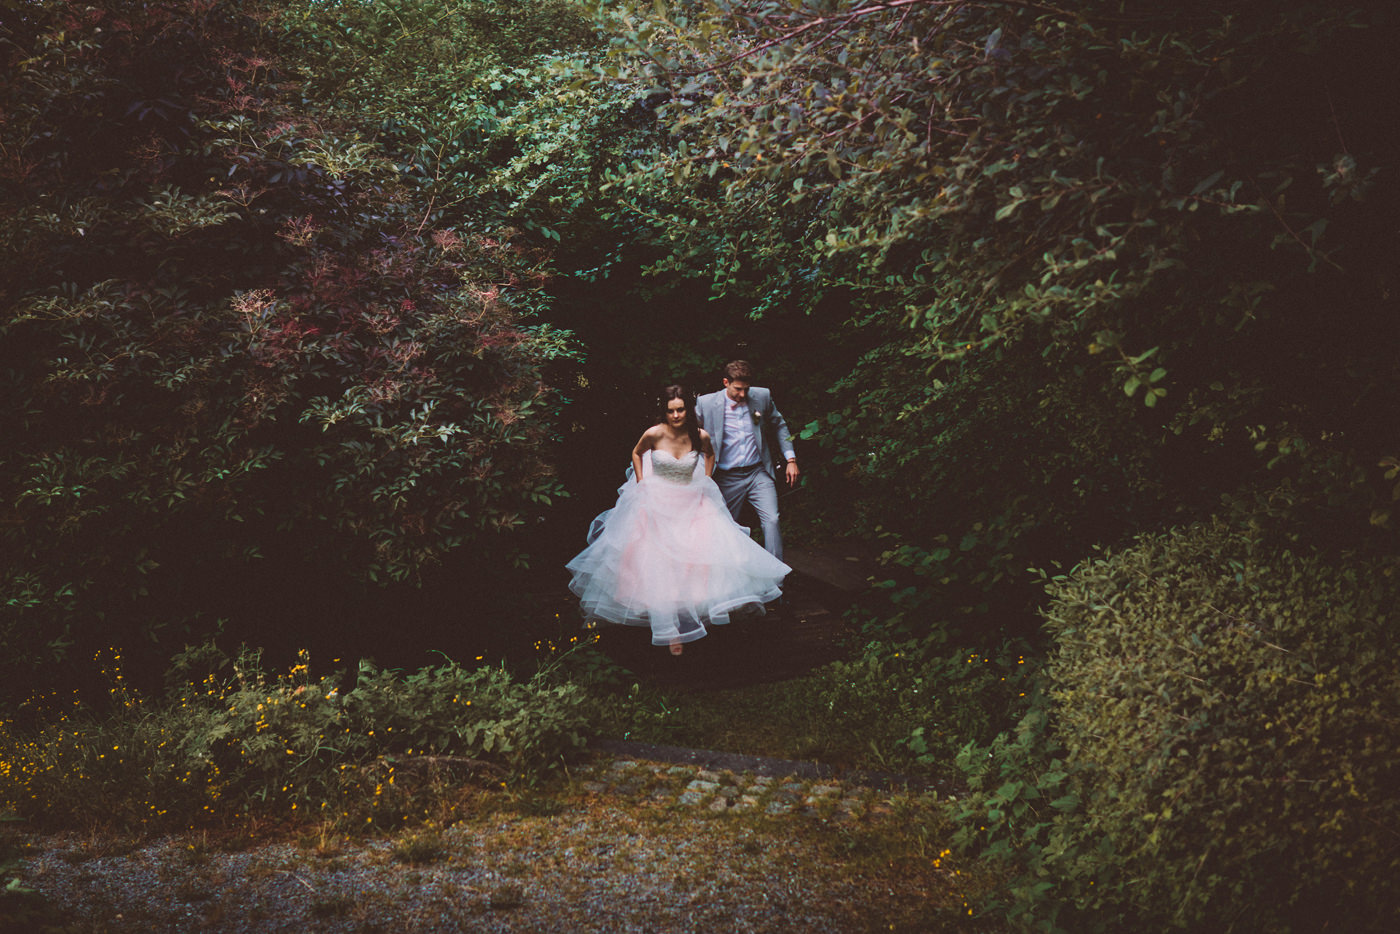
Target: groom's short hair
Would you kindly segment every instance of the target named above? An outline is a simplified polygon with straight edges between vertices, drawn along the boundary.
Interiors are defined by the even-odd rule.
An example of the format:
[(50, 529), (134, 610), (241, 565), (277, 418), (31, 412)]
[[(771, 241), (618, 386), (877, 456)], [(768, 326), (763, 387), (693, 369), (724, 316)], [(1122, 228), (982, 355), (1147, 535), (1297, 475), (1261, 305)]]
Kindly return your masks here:
[(753, 370), (750, 364), (744, 360), (735, 360), (728, 363), (724, 368), (725, 378), (731, 381), (741, 381), (751, 383), (753, 380)]

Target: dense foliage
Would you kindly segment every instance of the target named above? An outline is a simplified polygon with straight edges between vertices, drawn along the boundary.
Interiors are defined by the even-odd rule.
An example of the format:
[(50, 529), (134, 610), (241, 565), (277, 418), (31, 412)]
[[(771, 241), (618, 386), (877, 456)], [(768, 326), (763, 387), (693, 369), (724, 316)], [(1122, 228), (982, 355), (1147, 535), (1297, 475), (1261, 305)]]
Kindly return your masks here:
[(606, 35), (581, 4), (567, 0), (393, 0), (374, 4), (292, 0), (275, 23), (310, 93), (332, 102), (338, 113), (376, 124), (376, 139), (420, 190), (431, 193), (432, 214), (448, 224), (508, 226), (550, 253), (551, 296), (545, 316), (574, 332), (587, 351), (587, 361), (557, 379), (568, 386), (570, 428), (561, 457), (594, 513), (617, 483), (637, 434), (653, 419), (652, 398), (667, 383), (682, 381), (697, 389), (718, 386), (719, 365), (741, 353), (759, 361), (767, 378), (782, 378), (800, 365), (785, 352), (792, 335), (749, 321), (745, 304), (711, 302), (682, 275), (641, 275), (667, 248), (651, 217), (633, 210), (607, 184), (610, 170), (638, 158), (646, 160), (667, 143), (644, 84), (621, 77), (591, 80), (605, 64)]
[(351, 685), (342, 673), (313, 677), (305, 654), (285, 675), (269, 675), (255, 652), (233, 660), (205, 647), (179, 655), (166, 697), (146, 697), (125, 683), (118, 659), (108, 659), (112, 710), (79, 705), (61, 718), (29, 729), (0, 722), (0, 807), (41, 827), (102, 826), (135, 830), (169, 830), (237, 816), (307, 818), (350, 830), (421, 820), (446, 788), (531, 782), (584, 745), (589, 701), (581, 688), (551, 683), (542, 677), (519, 681), (500, 667), (463, 667), (453, 661), (407, 674), (383, 670), (363, 662)]
[[(597, 3), (613, 17), (615, 69), (647, 84), (672, 132), (668, 145), (614, 173), (615, 186), (652, 215), (674, 246), (656, 269), (707, 278), (717, 292), (749, 297), (761, 313), (810, 312), (817, 326), (845, 307), (845, 341), (867, 353), (852, 369), (818, 354), (808, 371), (836, 394), (808, 429), (835, 467), (821, 478), (836, 489), (852, 474), (858, 520), (897, 535), (891, 557), (943, 605), (1024, 607), (1028, 593), (1006, 584), (1028, 564), (1077, 557), (1089, 544), (1170, 522), (1179, 510), (1202, 510), (1241, 485), (1291, 483), (1298, 498), (1348, 512), (1346, 538), (1393, 527), (1381, 462), (1396, 455), (1387, 420), (1400, 386), (1394, 307), (1396, 164), (1384, 128), (1393, 124), (1397, 77), (1385, 63), (1391, 12), (1381, 3), (1149, 4), (1089, 1), (1068, 9), (1018, 3), (691, 0), (669, 4)], [(793, 354), (822, 347), (795, 339)]]
[(1400, 686), (1387, 648), (1400, 604), (1400, 576), (1393, 561), (1332, 560), (1313, 552), (1262, 546), (1252, 534), (1214, 523), (1142, 538), (1128, 549), (1099, 557), (1050, 582), (1047, 624), (1057, 643), (1048, 670), (1054, 739), (1046, 737), (1043, 707), (1021, 726), (1021, 742), (1003, 738), (990, 749), (970, 747), (963, 756), (978, 793), (963, 805), (968, 838), (1022, 874), (1008, 889), (1024, 927), (1081, 931), (1169, 927), (1203, 931), (1312, 930), (1391, 930), (1400, 915), (1392, 884), (1400, 857), (1391, 829), (1399, 819), (1396, 731)]
[(560, 492), (545, 446), (551, 437), (555, 395), (542, 380), (544, 363), (571, 351), (564, 335), (522, 315), (542, 281), (541, 257), (507, 229), (446, 226), (380, 148), (346, 120), (328, 117), (293, 83), (252, 20), (225, 5), (169, 0), (83, 6), (39, 2), (7, 18), (3, 31), (3, 244), (9, 260), (0, 290), (0, 375), (8, 403), (0, 419), (0, 507), (5, 603), (0, 628), (6, 682), (28, 666), (59, 659), (73, 642), (87, 651), (172, 626), (210, 626), (230, 593), (261, 581), (259, 566), (309, 551), (328, 578), (409, 578), (454, 549), (493, 559), (518, 551), (500, 534), (522, 527)]
[(488, 0), (387, 0), (383, 2), (288, 0), (272, 24), (295, 63), (307, 95), (374, 129), (376, 137), (420, 191), (431, 197), (433, 215), (455, 222), (514, 225), (544, 243), (559, 242), (565, 224), (579, 234), (587, 227), (599, 165), (627, 142), (623, 118), (630, 102), (623, 94), (599, 89), (569, 89), (566, 65), (574, 55), (586, 56), (598, 40), (593, 23), (570, 0), (545, 0), (531, 3)]

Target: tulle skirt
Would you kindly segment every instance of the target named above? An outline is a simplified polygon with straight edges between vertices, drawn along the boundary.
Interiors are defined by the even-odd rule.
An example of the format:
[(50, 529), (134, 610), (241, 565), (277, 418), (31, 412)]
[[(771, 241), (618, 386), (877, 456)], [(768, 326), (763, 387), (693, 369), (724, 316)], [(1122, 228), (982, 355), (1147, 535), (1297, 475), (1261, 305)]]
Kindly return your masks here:
[(654, 645), (692, 642), (706, 635), (706, 625), (728, 623), (732, 612), (747, 607), (762, 612), (763, 605), (780, 597), (782, 582), (791, 569), (752, 540), (745, 529), (734, 522), (714, 481), (697, 468), (690, 482), (679, 483), (647, 473), (640, 484), (630, 479), (620, 490), (616, 506), (596, 519), (590, 534), (591, 544), (565, 565), (572, 575), (570, 589), (578, 596), (586, 619), (650, 628)]

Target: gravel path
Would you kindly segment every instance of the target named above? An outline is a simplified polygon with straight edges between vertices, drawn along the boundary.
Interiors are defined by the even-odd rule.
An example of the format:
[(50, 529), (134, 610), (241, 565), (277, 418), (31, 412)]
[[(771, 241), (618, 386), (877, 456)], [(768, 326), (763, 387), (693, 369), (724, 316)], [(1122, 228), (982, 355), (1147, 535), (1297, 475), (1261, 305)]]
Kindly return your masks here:
[(74, 834), (24, 837), (23, 884), (38, 891), (59, 917), (41, 919), (71, 932), (551, 932), (828, 932), (956, 930), (959, 915), (958, 876), (926, 828), (935, 825), (931, 795), (890, 792), (824, 778), (741, 773), (606, 755), (575, 775), (567, 787), (527, 809), (465, 819), (441, 831), (421, 830), (366, 841), (331, 838), (270, 842), (232, 853), (187, 837), (162, 838), (128, 849), (114, 841)]

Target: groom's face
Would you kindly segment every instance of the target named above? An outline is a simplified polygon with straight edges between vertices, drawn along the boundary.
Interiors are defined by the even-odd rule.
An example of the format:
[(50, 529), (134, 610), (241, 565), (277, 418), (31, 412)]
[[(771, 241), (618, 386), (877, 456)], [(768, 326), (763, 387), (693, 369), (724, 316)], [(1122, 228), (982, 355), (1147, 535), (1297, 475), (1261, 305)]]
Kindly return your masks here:
[(749, 388), (749, 383), (742, 380), (732, 380), (725, 377), (724, 382), (726, 394), (732, 403), (742, 403), (747, 400)]

